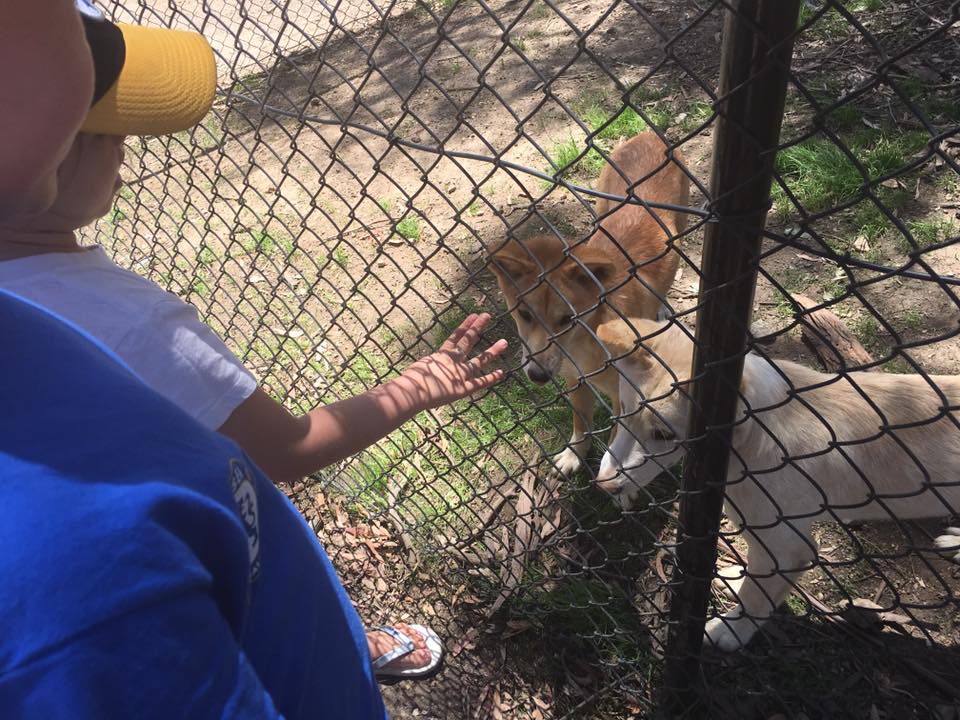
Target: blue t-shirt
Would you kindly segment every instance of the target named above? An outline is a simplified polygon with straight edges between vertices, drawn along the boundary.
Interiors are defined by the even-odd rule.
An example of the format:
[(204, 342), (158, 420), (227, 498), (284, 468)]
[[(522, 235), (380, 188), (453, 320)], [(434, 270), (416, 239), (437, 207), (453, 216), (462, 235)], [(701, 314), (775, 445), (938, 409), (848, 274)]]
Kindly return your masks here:
[(328, 718), (358, 720), (387, 716), (370, 665), (362, 626), (318, 541), (298, 512), (232, 441), (205, 429), (141, 382), (110, 353), (75, 328), (18, 298), (0, 292), (0, 607), (0, 715), (4, 718), (72, 719), (149, 718)]

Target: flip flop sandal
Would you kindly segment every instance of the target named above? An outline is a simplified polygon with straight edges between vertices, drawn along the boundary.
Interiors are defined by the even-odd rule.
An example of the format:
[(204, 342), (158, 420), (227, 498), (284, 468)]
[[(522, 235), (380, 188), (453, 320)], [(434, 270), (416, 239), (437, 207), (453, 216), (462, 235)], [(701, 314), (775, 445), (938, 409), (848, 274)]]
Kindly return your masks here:
[(380, 626), (371, 629), (387, 634), (397, 641), (398, 646), (371, 661), (375, 677), (380, 684), (391, 685), (404, 680), (422, 680), (435, 676), (442, 669), (445, 651), (442, 643), (436, 633), (429, 628), (421, 625), (408, 626), (421, 635), (431, 656), (430, 662), (418, 668), (397, 669), (385, 667), (390, 663), (415, 651), (416, 647), (412, 639), (400, 630), (390, 626)]

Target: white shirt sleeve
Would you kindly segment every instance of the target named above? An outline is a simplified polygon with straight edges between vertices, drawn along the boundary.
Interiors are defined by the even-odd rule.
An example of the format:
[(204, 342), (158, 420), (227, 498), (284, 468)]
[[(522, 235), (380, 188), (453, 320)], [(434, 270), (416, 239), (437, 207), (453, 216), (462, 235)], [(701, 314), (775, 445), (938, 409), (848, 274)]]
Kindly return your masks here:
[(253, 376), (215, 333), (200, 320), (194, 307), (171, 296), (155, 305), (149, 316), (128, 332), (116, 347), (116, 351), (147, 384), (176, 404), (208, 428), (216, 430), (223, 425), (233, 411), (254, 392), (258, 384)]

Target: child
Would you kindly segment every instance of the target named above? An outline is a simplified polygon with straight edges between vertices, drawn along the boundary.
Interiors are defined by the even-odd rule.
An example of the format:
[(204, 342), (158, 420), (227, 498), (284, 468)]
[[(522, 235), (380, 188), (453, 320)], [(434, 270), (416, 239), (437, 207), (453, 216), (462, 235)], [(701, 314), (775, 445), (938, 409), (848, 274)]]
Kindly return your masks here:
[[(3, 716), (25, 720), (190, 717), (386, 720), (361, 623), (314, 533), (291, 504), (231, 439), (207, 429), (140, 381), (116, 355), (70, 322), (0, 289), (0, 398), (0, 505), (6, 514), (0, 528), (0, 702)], [(191, 108), (208, 106), (216, 85), (212, 51), (198, 34), (103, 24), (85, 39), (78, 13), (67, 0), (33, 2), (0, 3), (0, 128), (0, 225), (15, 229), (22, 218), (48, 209), (57, 195), (57, 171), (93, 101), (107, 94), (100, 115), (141, 133), (146, 118), (155, 132), (175, 132), (198, 121)], [(113, 81), (134, 93), (117, 96), (107, 92)], [(80, 9), (93, 18), (99, 13), (85, 1)]]
[[(490, 319), (487, 314), (469, 316), (438, 351), (414, 363), (395, 378), (359, 396), (317, 408), (303, 416), (295, 417), (258, 387), (252, 375), (213, 332), (198, 319), (195, 309), (148, 281), (115, 265), (100, 247), (80, 247), (74, 232), (107, 212), (118, 189), (124, 136), (101, 126), (99, 134), (80, 133), (59, 169), (57, 198), (49, 211), (0, 226), (0, 287), (18, 294), (69, 319), (117, 353), (146, 383), (208, 427), (234, 439), (274, 482), (292, 482), (368, 447), (423, 410), (444, 405), (494, 384), (502, 378), (502, 370), (487, 372), (486, 367), (506, 350), (503, 339), (472, 358), (468, 357)], [(438, 638), (427, 628), (402, 625), (368, 633), (368, 644), (379, 677), (425, 678), (439, 669), (442, 651)]]

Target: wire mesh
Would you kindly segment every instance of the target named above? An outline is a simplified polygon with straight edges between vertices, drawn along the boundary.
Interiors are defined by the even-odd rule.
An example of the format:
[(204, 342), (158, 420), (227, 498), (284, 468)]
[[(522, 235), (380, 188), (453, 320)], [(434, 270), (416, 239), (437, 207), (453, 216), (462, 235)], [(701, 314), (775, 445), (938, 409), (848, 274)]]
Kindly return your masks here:
[[(434, 681), (384, 691), (394, 717), (480, 718), (629, 717), (657, 712), (676, 550), (678, 489), (669, 471), (654, 479), (625, 510), (594, 485), (612, 426), (626, 437), (658, 404), (623, 414), (587, 380), (529, 382), (516, 329), (487, 260), (506, 241), (555, 238), (567, 258), (597, 243), (591, 237), (628, 202), (643, 204), (662, 223), (675, 212), (687, 217), (665, 245), (678, 264), (665, 300), (674, 322), (692, 327), (702, 302), (700, 268), (703, 228), (716, 220), (709, 176), (717, 113), (722, 20), (739, 2), (572, 0), (307, 3), (266, 0), (152, 2), (119, 0), (102, 5), (116, 20), (193, 29), (206, 34), (218, 55), (219, 93), (213, 110), (194, 130), (163, 138), (128, 139), (122, 191), (112, 212), (87, 234), (117, 259), (192, 303), (273, 395), (298, 412), (368, 389), (432, 348), (469, 312), (484, 308), (498, 318), (486, 336), (510, 339), (509, 378), (482, 396), (420, 416), (371, 449), (288, 490), (316, 528), (366, 622), (427, 621), (445, 638), (449, 667)], [(932, 390), (960, 366), (957, 238), (960, 68), (955, 1), (830, 0), (802, 3), (753, 309), (750, 368), (770, 357), (788, 391), (775, 403), (760, 404), (745, 390), (748, 412), (733, 428), (733, 463), (754, 457), (737, 434), (750, 423), (770, 429), (750, 436), (777, 462), (730, 475), (732, 493), (790, 472), (808, 489), (825, 482), (816, 458), (842, 458), (844, 481), (876, 489), (883, 467), (910, 468), (912, 497), (935, 490), (946, 497), (936, 516), (956, 514), (956, 481), (924, 469), (943, 448), (925, 441), (955, 420), (956, 394)], [(743, 651), (704, 654), (699, 710), (713, 717), (948, 717), (957, 699), (957, 568), (931, 550), (944, 524), (894, 520), (878, 525), (847, 522), (859, 500), (816, 517), (809, 573), (794, 578), (783, 606)], [(624, 167), (627, 193), (602, 193), (597, 178), (619, 144), (646, 129), (657, 133), (690, 186), (690, 198), (651, 203)], [(905, 421), (874, 396), (881, 392), (871, 377), (921, 376), (928, 412)], [(566, 480), (550, 474), (548, 457), (564, 448), (575, 413), (594, 414), (583, 471)], [(848, 438), (821, 406), (821, 396), (841, 386), (852, 389), (844, 402), (868, 418), (872, 433)], [(744, 516), (745, 533), (730, 524), (741, 501), (721, 524), (719, 566), (742, 564), (746, 537), (766, 529)], [(616, 288), (596, 288), (593, 305), (570, 302), (570, 322), (596, 335), (591, 312), (615, 304)], [(870, 357), (860, 367), (818, 319), (831, 311)], [(619, 287), (639, 281), (659, 259), (620, 256), (616, 262), (635, 271)], [(776, 527), (801, 526), (813, 510), (777, 506)], [(774, 424), (772, 404), (805, 408), (795, 427)], [(819, 355), (840, 368), (816, 377), (783, 361), (818, 367)], [(718, 587), (711, 603), (710, 618), (732, 607)], [(895, 445), (877, 469), (877, 434)], [(541, 264), (535, 287), (561, 287)], [(804, 432), (817, 436), (817, 448), (798, 449)]]

